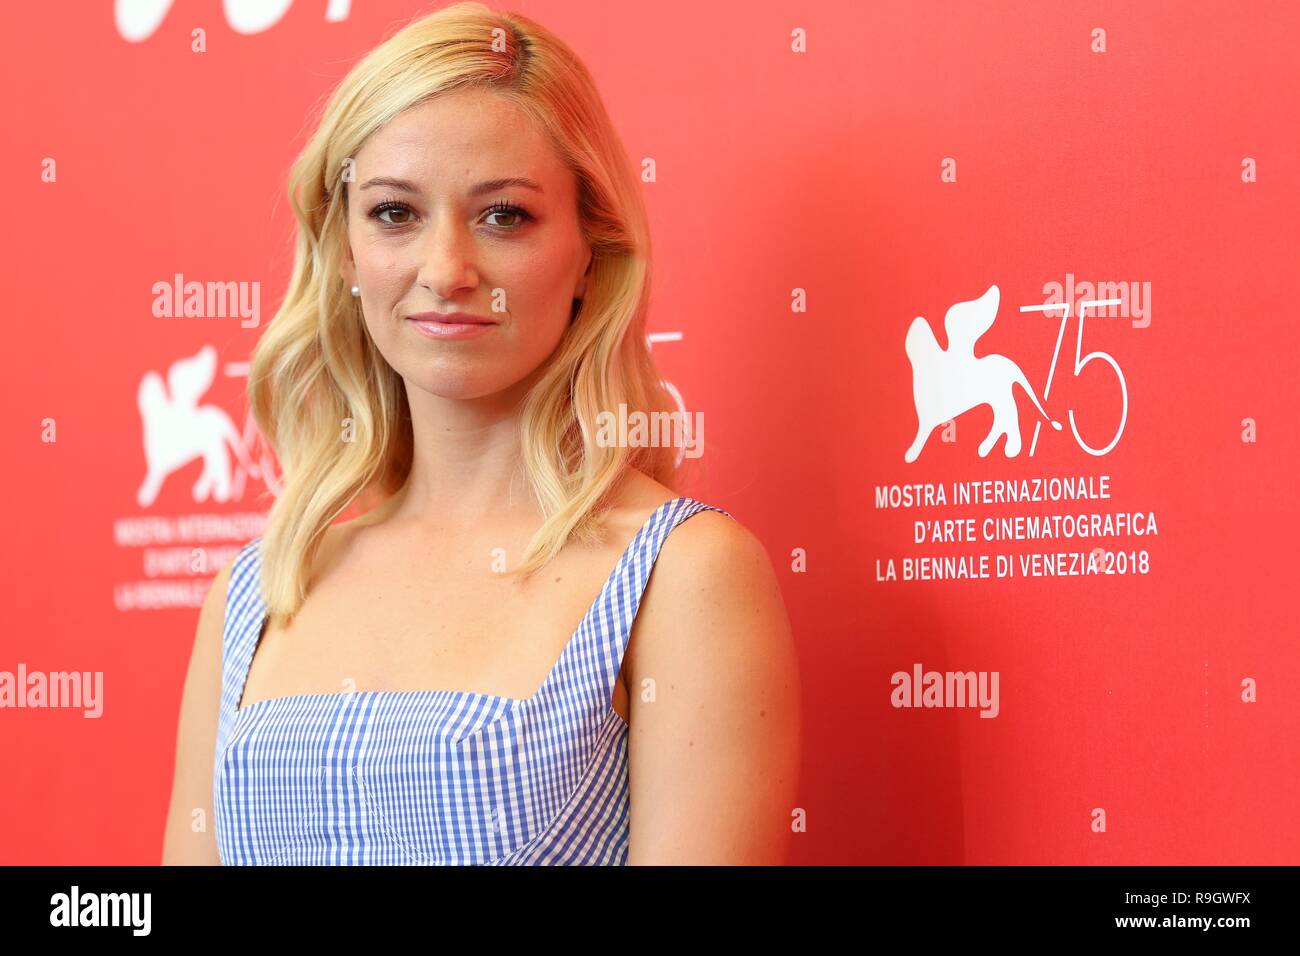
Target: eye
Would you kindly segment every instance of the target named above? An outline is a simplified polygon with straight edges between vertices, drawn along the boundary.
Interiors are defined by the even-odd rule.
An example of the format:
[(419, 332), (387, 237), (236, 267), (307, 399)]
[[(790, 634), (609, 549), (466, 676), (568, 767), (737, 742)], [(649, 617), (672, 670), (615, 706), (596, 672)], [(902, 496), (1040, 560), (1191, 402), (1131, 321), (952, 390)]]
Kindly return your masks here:
[(410, 207), (403, 203), (390, 200), (379, 204), (370, 211), (369, 216), (388, 226), (396, 226), (408, 224), (409, 220), (395, 222), (382, 218), (385, 213), (392, 212), (403, 213), (409, 215), (411, 212)]
[(507, 231), (511, 231), (519, 228), (534, 218), (524, 208), (518, 205), (504, 201), (499, 201), (487, 209), (485, 215), (490, 216), (501, 216), (514, 217), (518, 221), (506, 224), (492, 223), (496, 227)]

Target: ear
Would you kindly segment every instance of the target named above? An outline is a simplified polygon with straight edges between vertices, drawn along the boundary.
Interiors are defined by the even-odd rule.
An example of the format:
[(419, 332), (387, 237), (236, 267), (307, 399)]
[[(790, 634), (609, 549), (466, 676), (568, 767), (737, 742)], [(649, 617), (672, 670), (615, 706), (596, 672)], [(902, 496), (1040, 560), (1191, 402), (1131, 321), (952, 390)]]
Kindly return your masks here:
[(585, 297), (587, 284), (589, 278), (594, 257), (589, 247), (588, 248), (583, 273), (575, 290), (574, 299), (581, 299)]
[(356, 283), (356, 269), (350, 246), (345, 246), (343, 260), (340, 264), (339, 269), (339, 274), (345, 286), (349, 288)]

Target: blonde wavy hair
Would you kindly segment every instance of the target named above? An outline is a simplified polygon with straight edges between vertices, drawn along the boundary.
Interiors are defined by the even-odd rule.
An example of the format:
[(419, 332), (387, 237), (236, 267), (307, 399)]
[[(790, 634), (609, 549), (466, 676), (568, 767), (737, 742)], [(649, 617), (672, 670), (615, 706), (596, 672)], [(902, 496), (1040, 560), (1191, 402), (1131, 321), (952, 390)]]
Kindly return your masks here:
[(262, 538), (263, 596), (270, 615), (287, 622), (305, 601), (311, 564), (329, 525), (352, 504), (378, 503), (401, 488), (411, 468), (413, 437), (404, 384), (370, 340), (358, 301), (344, 289), (339, 269), (347, 250), (345, 170), (369, 137), (404, 110), (433, 96), (472, 86), (494, 90), (516, 102), (545, 131), (577, 179), (580, 226), (593, 251), (586, 293), (549, 366), (523, 401), (520, 420), (523, 474), (545, 517), (512, 575), (530, 575), (548, 562), (572, 538), (596, 541), (599, 517), (620, 476), (632, 466), (671, 488), (676, 486), (676, 448), (666, 446), (608, 447), (596, 443), (596, 416), (603, 410), (664, 412), (675, 408), (650, 357), (644, 326), (651, 280), (647, 217), (637, 177), (586, 67), (558, 37), (526, 17), (467, 1), (447, 7), (408, 24), (361, 59), (328, 97), (318, 127), (292, 166), (288, 195), (298, 226), (294, 269), (286, 297), (252, 353), (247, 397), (257, 424), (280, 464), (282, 491), (271, 506)]

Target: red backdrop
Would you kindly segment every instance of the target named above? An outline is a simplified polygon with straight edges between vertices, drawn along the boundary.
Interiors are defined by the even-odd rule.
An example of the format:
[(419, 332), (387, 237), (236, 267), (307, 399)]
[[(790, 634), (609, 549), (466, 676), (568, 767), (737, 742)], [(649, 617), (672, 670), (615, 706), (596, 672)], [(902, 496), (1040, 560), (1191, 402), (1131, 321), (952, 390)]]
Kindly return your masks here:
[[(654, 355), (689, 407), (707, 418), (704, 464), (683, 492), (726, 508), (764, 540), (779, 572), (801, 653), (806, 742), (795, 863), (1295, 863), (1300, 846), (1295, 782), (1300, 774), (1296, 579), (1297, 329), (1289, 293), (1300, 221), (1298, 8), (1195, 3), (746, 3), (519, 2), (513, 7), (558, 31), (589, 64), (633, 159), (654, 158), (658, 179), (645, 185), (655, 242)], [(284, 292), (293, 252), (284, 181), (315, 103), (366, 49), (430, 5), (385, 0), (243, 4), (180, 0), (151, 29), (147, 3), (17, 5), (3, 35), (8, 316), (3, 383), (9, 545), (3, 549), (0, 670), (101, 672), (103, 713), (88, 720), (78, 708), (0, 708), (0, 863), (157, 863), (171, 782), (177, 710), (207, 572), (188, 566), (193, 546), (223, 560), (260, 531), (264, 484), (235, 458), (211, 466), (228, 500), (198, 499), (203, 460), (183, 457), (146, 496), (141, 382), (211, 345), (216, 364), (193, 396), (217, 433), (227, 420), (246, 441), (243, 365)], [(983, 519), (1121, 513), (1156, 517), (1155, 534), (987, 541)], [(926, 671), (998, 674), (998, 708), (897, 707), (893, 674)], [(259, 289), (260, 318), (156, 316), (154, 286), (175, 278)], [(1109, 499), (957, 504), (956, 486), (986, 482), (1106, 478)], [(1011, 556), (1010, 577), (905, 581), (904, 559)], [(1060, 432), (1016, 389), (1021, 453), (978, 449), (1006, 405), (1011, 367), (1021, 370)], [(946, 312), (998, 286), (996, 320), (974, 346), (944, 329)], [(1108, 574), (1023, 575), (1022, 558), (1096, 552)], [(969, 518), (976, 541), (917, 541), (917, 522)], [(944, 418), (915, 462), (904, 461), (926, 401)], [(943, 487), (947, 503), (908, 508), (902, 486)], [(1069, 315), (1046, 309), (1054, 283), (1076, 286)], [(904, 340), (919, 315), (935, 337), (911, 357)], [(1122, 297), (1110, 314), (1086, 305), (1080, 334), (1081, 301)], [(969, 307), (953, 328), (993, 321)]]

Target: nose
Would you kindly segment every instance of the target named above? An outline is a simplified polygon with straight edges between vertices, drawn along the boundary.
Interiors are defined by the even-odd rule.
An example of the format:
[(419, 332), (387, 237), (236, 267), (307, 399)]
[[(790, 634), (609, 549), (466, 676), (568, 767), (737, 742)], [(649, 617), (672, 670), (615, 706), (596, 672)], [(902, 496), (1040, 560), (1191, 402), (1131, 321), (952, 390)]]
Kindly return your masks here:
[(420, 245), (420, 263), (417, 281), (443, 300), (451, 300), (458, 291), (476, 286), (478, 282), (475, 245), (469, 228), (449, 213), (433, 220)]

